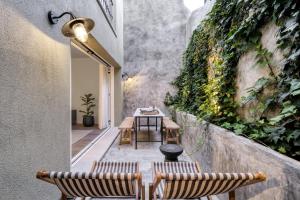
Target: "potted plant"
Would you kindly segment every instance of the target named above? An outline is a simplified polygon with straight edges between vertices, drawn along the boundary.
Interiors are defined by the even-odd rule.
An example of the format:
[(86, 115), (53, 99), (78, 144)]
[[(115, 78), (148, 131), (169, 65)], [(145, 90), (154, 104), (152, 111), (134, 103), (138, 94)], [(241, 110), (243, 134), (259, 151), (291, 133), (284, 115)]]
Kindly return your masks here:
[(85, 127), (89, 127), (94, 126), (94, 115), (93, 117), (94, 111), (91, 109), (96, 106), (95, 101), (95, 97), (94, 99), (93, 94), (89, 93), (90, 94), (86, 94), (83, 96), (81, 96), (81, 99), (83, 102), (82, 106), (85, 106), (86, 110), (85, 111), (81, 110), (78, 112), (84, 113), (83, 118), (83, 124)]

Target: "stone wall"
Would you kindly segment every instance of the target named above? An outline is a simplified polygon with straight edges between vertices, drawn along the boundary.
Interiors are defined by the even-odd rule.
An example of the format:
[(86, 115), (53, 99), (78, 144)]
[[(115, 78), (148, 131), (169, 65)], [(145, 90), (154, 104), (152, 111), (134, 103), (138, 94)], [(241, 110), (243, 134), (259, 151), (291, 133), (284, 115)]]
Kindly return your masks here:
[(188, 45), (190, 38), (192, 35), (194, 30), (195, 30), (202, 20), (206, 18), (208, 13), (210, 12), (215, 2), (215, 0), (207, 0), (204, 5), (203, 7), (199, 8), (194, 11), (193, 11), (188, 19), (186, 26), (186, 41), (187, 41), (186, 45)]
[(169, 83), (177, 76), (182, 65), (182, 55), (185, 49), (186, 41), (185, 39), (186, 23), (188, 11), (183, 4), (183, 0), (124, 0), (124, 48), (125, 52), (124, 59), (124, 72), (128, 73), (130, 78), (123, 82), (124, 92), (124, 115), (129, 116), (133, 114), (134, 110), (138, 107), (156, 105), (164, 111), (166, 111), (163, 101), (165, 97), (166, 92), (174, 90)]
[[(185, 151), (195, 160), (199, 161), (204, 172), (255, 172), (259, 171), (264, 172), (267, 176), (267, 181), (242, 188), (237, 190), (237, 199), (265, 200), (269, 199), (278, 200), (297, 200), (300, 196), (300, 162), (287, 157), (244, 137), (238, 136), (227, 130), (203, 121), (199, 123), (195, 116), (181, 112), (174, 112), (174, 117), (183, 129), (182, 141)], [(219, 195), (219, 199), (225, 199), (226, 195)]]
[[(235, 99), (237, 103), (241, 105), (241, 101), (242, 97), (248, 96), (247, 89), (255, 85), (256, 81), (261, 78), (270, 76), (270, 72), (269, 68), (265, 66), (261, 66), (257, 64), (257, 57), (256, 59), (257, 54), (255, 50), (251, 50), (240, 57), (237, 67), (236, 88), (237, 88), (236, 93)], [(283, 65), (283, 61), (284, 59), (283, 54), (280, 49), (278, 49), (276, 44), (279, 27), (273, 23), (269, 23), (260, 30), (262, 34), (261, 41), (262, 46), (267, 49), (273, 54), (271, 62), (271, 65), (274, 72), (277, 76), (279, 74)], [(248, 121), (253, 121), (256, 117), (257, 114), (261, 114), (255, 109), (253, 110), (256, 106), (256, 102), (251, 103), (253, 104), (246, 105), (239, 108), (238, 110), (240, 117)], [(268, 113), (271, 117), (273, 114), (277, 112)]]

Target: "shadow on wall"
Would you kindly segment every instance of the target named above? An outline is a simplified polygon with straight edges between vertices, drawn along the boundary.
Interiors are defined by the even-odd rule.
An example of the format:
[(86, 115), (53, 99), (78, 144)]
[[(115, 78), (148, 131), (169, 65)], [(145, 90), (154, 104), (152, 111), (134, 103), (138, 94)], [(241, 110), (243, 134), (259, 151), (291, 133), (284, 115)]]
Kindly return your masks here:
[[(127, 80), (123, 80), (124, 103), (124, 108), (123, 117), (132, 116), (136, 109), (142, 107), (155, 106), (159, 108), (167, 115), (169, 115), (168, 109), (164, 106), (163, 100), (167, 91), (163, 84), (156, 81), (150, 77), (146, 75), (138, 75), (131, 77)], [(142, 87), (147, 84), (147, 87)]]
[[(48, 11), (53, 10), (58, 13), (68, 10), (67, 3), (63, 3), (58, 0), (49, 2), (44, 0), (44, 5), (48, 6), (49, 10), (41, 9), (40, 3), (33, 4), (26, 1), (19, 1), (17, 4), (13, 1), (1, 1), (0, 6), (1, 10), (5, 10), (6, 16), (1, 16), (4, 12), (0, 13), (1, 19), (7, 19), (5, 20), (1, 20), (1, 23), (5, 23), (0, 27), (10, 27), (15, 30), (17, 34), (14, 38), (15, 41), (28, 41), (28, 43), (41, 42), (40, 38), (36, 38), (41, 32), (45, 35), (60, 43), (66, 43), (67, 39), (65, 39), (61, 32), (62, 25), (68, 21), (67, 17), (60, 20), (57, 24), (53, 26), (49, 24), (47, 13), (48, 15)], [(25, 35), (28, 40), (21, 40)], [(4, 35), (12, 37), (9, 33)], [(20, 34), (20, 30), (21, 32), (27, 34)], [(39, 29), (40, 33), (37, 32)]]

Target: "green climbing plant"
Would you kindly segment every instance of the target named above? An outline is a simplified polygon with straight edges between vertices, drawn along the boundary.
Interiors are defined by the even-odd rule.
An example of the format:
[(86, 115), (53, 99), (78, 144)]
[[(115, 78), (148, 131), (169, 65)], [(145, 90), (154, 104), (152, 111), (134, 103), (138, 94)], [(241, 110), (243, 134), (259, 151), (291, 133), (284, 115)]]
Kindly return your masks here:
[[(300, 160), (300, 24), (300, 6), (298, 0), (216, 0), (214, 6), (206, 19), (201, 22), (193, 34), (183, 57), (183, 67), (179, 75), (172, 83), (178, 92), (173, 96), (167, 94), (165, 102), (167, 106), (171, 105), (177, 108), (195, 115), (200, 118), (216, 124), (257, 141), (293, 158)], [(248, 95), (243, 98), (239, 106), (235, 100), (236, 90), (236, 75), (238, 62), (241, 56), (251, 50), (256, 52), (257, 65), (269, 69), (269, 76), (258, 79), (254, 86), (248, 89)], [(277, 46), (284, 55), (284, 62), (281, 68), (272, 64), (273, 54), (261, 45), (261, 28), (269, 23), (275, 23), (279, 28), (277, 35)], [(254, 103), (253, 111), (256, 115), (253, 121), (249, 122), (240, 119), (237, 110), (240, 106)], [(269, 111), (276, 111), (270, 115)]]

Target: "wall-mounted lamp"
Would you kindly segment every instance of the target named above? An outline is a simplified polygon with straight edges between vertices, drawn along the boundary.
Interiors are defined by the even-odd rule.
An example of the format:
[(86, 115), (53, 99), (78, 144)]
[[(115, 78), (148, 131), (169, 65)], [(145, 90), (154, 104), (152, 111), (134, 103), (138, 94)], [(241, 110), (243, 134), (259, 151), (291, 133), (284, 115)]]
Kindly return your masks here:
[(130, 78), (129, 77), (128, 73), (124, 72), (126, 73), (122, 73), (122, 78), (125, 82), (126, 81)]
[(88, 35), (90, 31), (94, 28), (94, 22), (92, 19), (86, 18), (77, 18), (70, 12), (65, 12), (58, 16), (53, 12), (51, 11), (48, 12), (48, 17), (50, 24), (54, 25), (55, 24), (57, 23), (59, 19), (65, 15), (70, 15), (71, 19), (71, 20), (64, 24), (62, 28), (62, 33), (67, 37), (75, 38), (84, 43), (85, 42), (88, 40)]

